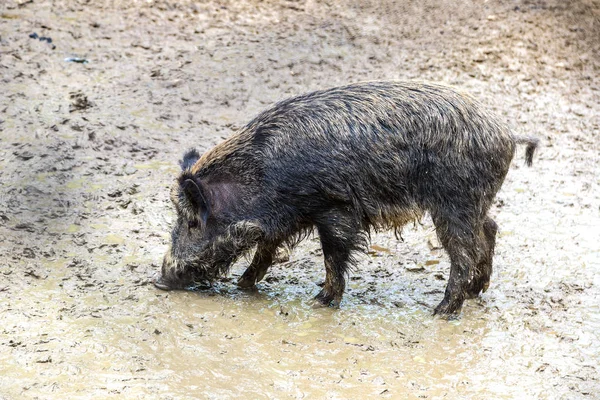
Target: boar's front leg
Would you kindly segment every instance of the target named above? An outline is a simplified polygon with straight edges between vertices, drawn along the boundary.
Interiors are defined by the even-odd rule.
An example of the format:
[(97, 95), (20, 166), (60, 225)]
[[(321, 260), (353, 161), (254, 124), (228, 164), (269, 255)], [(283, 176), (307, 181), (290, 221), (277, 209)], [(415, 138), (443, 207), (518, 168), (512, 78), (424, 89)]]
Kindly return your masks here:
[(361, 249), (366, 242), (364, 236), (361, 232), (359, 225), (350, 212), (344, 211), (337, 211), (326, 214), (321, 218), (317, 224), (317, 229), (319, 234), (323, 252), (326, 275), (324, 287), (315, 298), (316, 302), (315, 306), (326, 306), (339, 307), (342, 299), (345, 288), (345, 279), (349, 266), (352, 261), (352, 252)]
[(237, 283), (238, 287), (245, 289), (254, 287), (255, 283), (261, 281), (265, 275), (268, 269), (272, 265), (279, 242), (278, 244), (270, 243), (259, 243), (251, 263), (243, 274), (239, 279)]

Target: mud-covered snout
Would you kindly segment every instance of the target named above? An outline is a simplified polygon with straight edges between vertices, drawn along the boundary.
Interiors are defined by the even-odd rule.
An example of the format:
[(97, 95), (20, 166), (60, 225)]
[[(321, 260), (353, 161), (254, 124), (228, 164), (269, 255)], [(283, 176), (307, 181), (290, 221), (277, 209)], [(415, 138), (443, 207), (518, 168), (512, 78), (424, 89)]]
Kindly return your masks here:
[(190, 273), (190, 269), (185, 266), (181, 261), (176, 259), (172, 255), (170, 250), (164, 256), (161, 270), (155, 274), (152, 280), (153, 284), (158, 288), (162, 290), (173, 290), (182, 289), (193, 284), (194, 282), (194, 276)]
[(157, 272), (152, 278), (152, 282), (156, 288), (163, 290), (170, 290), (179, 289), (179, 287), (175, 285), (174, 286), (172, 282), (169, 282), (165, 279), (164, 278), (161, 272)]

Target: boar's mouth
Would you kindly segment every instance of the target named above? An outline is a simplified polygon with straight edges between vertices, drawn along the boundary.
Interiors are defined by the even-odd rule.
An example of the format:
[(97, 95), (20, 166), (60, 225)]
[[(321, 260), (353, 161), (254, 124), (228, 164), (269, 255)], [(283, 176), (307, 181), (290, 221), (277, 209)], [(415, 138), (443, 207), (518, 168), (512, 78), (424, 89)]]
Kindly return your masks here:
[(166, 290), (184, 289), (206, 282), (210, 283), (227, 274), (231, 265), (244, 253), (252, 248), (256, 243), (261, 232), (255, 224), (244, 223), (232, 226), (227, 234), (212, 241), (211, 245), (203, 248), (191, 259), (184, 259), (170, 249), (165, 255), (161, 272), (153, 280), (154, 285), (159, 289)]
[(180, 289), (179, 285), (175, 285), (173, 282), (169, 282), (165, 279), (164, 278), (161, 273), (157, 273), (152, 279), (152, 282), (156, 288), (163, 290), (171, 290)]
[(209, 268), (205, 267), (203, 263), (189, 264), (183, 268), (170, 266), (170, 268), (163, 268), (162, 271), (157, 272), (152, 279), (154, 286), (162, 290), (183, 290), (192, 288), (210, 287), (214, 281), (225, 275), (231, 263), (231, 259), (224, 263), (216, 263)]
[(199, 287), (209, 287), (216, 278), (210, 278), (203, 274), (191, 277), (189, 277), (186, 279), (178, 278), (180, 279), (170, 279), (159, 272), (152, 278), (152, 282), (157, 289), (166, 290), (181, 290), (194, 288)]

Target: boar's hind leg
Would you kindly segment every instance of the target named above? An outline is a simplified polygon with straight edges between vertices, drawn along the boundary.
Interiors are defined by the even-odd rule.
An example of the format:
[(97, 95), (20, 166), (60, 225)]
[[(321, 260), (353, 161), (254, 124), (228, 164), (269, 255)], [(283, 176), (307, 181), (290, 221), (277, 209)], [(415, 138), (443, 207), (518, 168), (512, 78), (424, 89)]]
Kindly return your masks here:
[(481, 250), (483, 246), (479, 233), (478, 225), (476, 221), (469, 223), (467, 218), (445, 218), (444, 216), (433, 214), (432, 216), (436, 227), (436, 231), (441, 242), (448, 254), (451, 262), (451, 267), (449, 279), (445, 292), (444, 298), (434, 310), (434, 314), (450, 315), (451, 314), (458, 314), (462, 306), (464, 299), (468, 296), (469, 288), (469, 281), (475, 276), (475, 269), (481, 259)]
[(481, 292), (485, 292), (489, 288), (490, 277), (492, 273), (492, 260), (494, 252), (497, 231), (498, 227), (494, 220), (486, 216), (480, 234), (484, 238), (480, 239), (482, 246), (480, 253), (480, 259), (475, 269), (473, 278), (467, 291), (467, 295), (472, 298), (477, 297)]
[(336, 212), (326, 215), (317, 225), (317, 229), (319, 234), (322, 247), (326, 271), (326, 275), (324, 287), (315, 298), (317, 305), (339, 307), (345, 288), (345, 276), (352, 261), (352, 252), (360, 249), (365, 242), (364, 236), (361, 231), (358, 225), (351, 215)]
[(237, 283), (238, 287), (243, 288), (252, 288), (258, 282), (262, 280), (273, 261), (278, 244), (268, 244), (262, 243), (258, 245), (252, 261), (250, 265), (239, 279)]

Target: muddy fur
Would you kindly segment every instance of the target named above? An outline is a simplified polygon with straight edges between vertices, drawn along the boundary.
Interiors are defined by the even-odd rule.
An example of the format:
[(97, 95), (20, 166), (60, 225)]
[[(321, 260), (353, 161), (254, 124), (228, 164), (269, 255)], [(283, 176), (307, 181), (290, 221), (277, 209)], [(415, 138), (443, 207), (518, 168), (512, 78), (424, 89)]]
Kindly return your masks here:
[(391, 81), (361, 83), (310, 93), (285, 100), (260, 114), (236, 134), (200, 157), (194, 150), (187, 153), (181, 163), (183, 170), (174, 186), (171, 197), (179, 215), (172, 234), (172, 245), (164, 260), (160, 281), (163, 287), (180, 287), (196, 279), (212, 279), (226, 273), (233, 260), (256, 246), (254, 259), (238, 283), (241, 287), (251, 287), (264, 276), (278, 247), (285, 243), (293, 245), (314, 229), (319, 235), (323, 250), (326, 273), (325, 285), (316, 298), (322, 305), (339, 305), (344, 291), (347, 271), (354, 262), (353, 254), (366, 249), (370, 230), (397, 229), (427, 212), (431, 214), (439, 238), (451, 259), (451, 272), (444, 298), (434, 311), (443, 314), (458, 313), (465, 298), (476, 296), (488, 288), (497, 227), (487, 212), (507, 173), (518, 142), (527, 145), (526, 160), (529, 165), (538, 142), (535, 138), (513, 136), (507, 127), (471, 97), (452, 88), (435, 84)]

